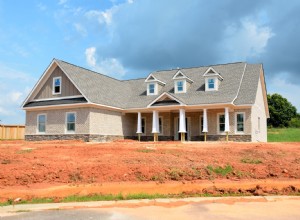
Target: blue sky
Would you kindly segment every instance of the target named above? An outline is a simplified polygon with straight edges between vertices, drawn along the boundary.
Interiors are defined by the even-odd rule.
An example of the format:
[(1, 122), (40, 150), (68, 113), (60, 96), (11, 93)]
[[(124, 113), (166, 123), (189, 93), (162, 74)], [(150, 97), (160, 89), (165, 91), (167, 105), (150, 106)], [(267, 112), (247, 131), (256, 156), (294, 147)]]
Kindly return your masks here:
[(233, 0), (162, 0), (158, 1), (148, 0), (29, 0), (0, 0), (0, 119), (3, 123), (12, 124), (25, 122), (25, 113), (19, 108), (25, 98), (53, 58), (56, 58), (121, 79), (146, 77), (151, 71), (170, 68), (198, 66), (241, 61), (264, 64), (268, 93), (280, 93), (295, 105), (300, 113), (300, 13), (300, 1), (262, 0), (245, 1)]

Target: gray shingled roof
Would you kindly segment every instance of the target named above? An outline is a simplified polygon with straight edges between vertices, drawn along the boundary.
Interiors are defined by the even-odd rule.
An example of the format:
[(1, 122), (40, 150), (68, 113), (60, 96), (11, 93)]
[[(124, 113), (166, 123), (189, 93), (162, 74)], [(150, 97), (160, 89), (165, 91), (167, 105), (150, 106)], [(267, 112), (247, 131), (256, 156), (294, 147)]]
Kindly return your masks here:
[[(243, 62), (209, 66), (205, 67), (185, 68), (180, 69), (182, 73), (194, 81), (187, 90), (188, 93), (174, 94), (174, 81), (172, 78), (179, 69), (152, 72), (153, 76), (167, 84), (159, 91), (158, 95), (147, 96), (147, 84), (144, 82), (146, 78), (129, 80), (119, 80), (94, 72), (60, 60), (54, 59), (58, 64), (76, 85), (86, 98), (91, 102), (98, 104), (111, 106), (125, 109), (136, 108), (142, 108), (146, 107), (165, 91), (187, 105), (233, 103), (237, 105), (253, 104), (255, 100), (261, 64), (247, 64)], [(202, 76), (209, 67), (213, 67), (224, 79), (221, 83), (218, 91), (213, 91), (205, 92), (205, 77)], [(244, 77), (242, 78), (245, 66), (246, 67)]]

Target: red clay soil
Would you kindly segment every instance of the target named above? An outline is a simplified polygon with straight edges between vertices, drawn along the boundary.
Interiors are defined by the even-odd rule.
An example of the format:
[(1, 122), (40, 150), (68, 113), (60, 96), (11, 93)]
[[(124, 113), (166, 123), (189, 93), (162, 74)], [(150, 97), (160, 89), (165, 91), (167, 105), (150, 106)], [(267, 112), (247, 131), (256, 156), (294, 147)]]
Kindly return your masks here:
[(222, 143), (218, 142), (208, 143), (153, 142), (119, 141), (111, 143), (85, 143), (77, 141), (59, 141), (37, 142), (13, 141), (1, 141), (0, 146), (0, 201), (20, 196), (27, 197), (61, 197), (74, 194), (102, 193), (107, 194), (143, 192), (150, 193), (209, 193), (213, 194), (220, 193), (232, 193), (236, 192), (257, 194), (268, 193), (300, 193), (300, 143)]

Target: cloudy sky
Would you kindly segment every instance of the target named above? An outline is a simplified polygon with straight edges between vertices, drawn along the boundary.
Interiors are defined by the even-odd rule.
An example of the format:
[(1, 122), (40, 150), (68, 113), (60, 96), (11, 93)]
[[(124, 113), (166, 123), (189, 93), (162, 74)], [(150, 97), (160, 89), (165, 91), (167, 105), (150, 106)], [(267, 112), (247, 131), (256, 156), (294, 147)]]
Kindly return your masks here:
[(268, 93), (280, 93), (295, 105), (300, 113), (300, 1), (264, 0), (250, 1), (228, 0), (73, 0), (0, 0), (0, 120), (4, 123), (12, 124), (17, 123), (23, 124), (25, 120), (24, 112), (20, 109), (20, 105), (54, 57), (87, 68), (121, 79), (127, 79), (147, 76), (151, 71), (170, 68), (199, 66), (231, 62), (246, 61), (252, 63), (263, 63), (266, 77)]

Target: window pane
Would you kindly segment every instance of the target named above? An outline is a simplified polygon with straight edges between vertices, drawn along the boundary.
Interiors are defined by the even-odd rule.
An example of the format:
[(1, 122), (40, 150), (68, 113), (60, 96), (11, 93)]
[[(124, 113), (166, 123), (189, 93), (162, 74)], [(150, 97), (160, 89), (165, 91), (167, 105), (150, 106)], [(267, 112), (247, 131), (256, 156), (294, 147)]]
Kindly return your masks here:
[(237, 124), (237, 131), (242, 132), (244, 131), (244, 126), (242, 122), (241, 124)]
[(154, 93), (155, 87), (155, 85), (153, 84), (149, 84), (149, 93)]
[(75, 114), (73, 113), (68, 113), (67, 117), (67, 121), (68, 123), (71, 122), (75, 122)]
[(237, 114), (237, 122), (243, 122), (244, 120), (244, 115), (242, 114)]
[(39, 115), (38, 121), (40, 122), (38, 123), (45, 123), (45, 117), (46, 119), (45, 115)]
[(146, 119), (142, 118), (142, 132), (144, 135), (145, 131), (145, 120)]
[(75, 131), (75, 123), (68, 123), (67, 126), (67, 130), (70, 131)]
[(45, 123), (39, 123), (38, 127), (38, 131), (41, 132), (45, 132)]
[(225, 130), (225, 124), (220, 124), (219, 126), (219, 130), (220, 132), (224, 132)]
[(60, 93), (60, 86), (55, 86), (55, 93)]
[(177, 84), (177, 91), (183, 91), (183, 81), (178, 81)]
[(219, 123), (225, 123), (225, 116), (223, 115), (219, 115)]
[(55, 80), (55, 86), (60, 86), (60, 79), (58, 78), (56, 79)]
[(213, 89), (214, 89), (214, 79), (208, 79), (208, 88)]

